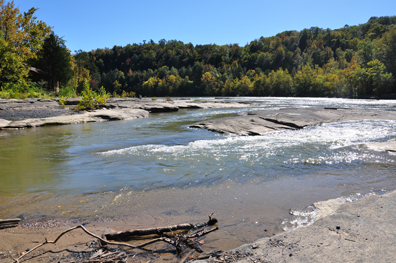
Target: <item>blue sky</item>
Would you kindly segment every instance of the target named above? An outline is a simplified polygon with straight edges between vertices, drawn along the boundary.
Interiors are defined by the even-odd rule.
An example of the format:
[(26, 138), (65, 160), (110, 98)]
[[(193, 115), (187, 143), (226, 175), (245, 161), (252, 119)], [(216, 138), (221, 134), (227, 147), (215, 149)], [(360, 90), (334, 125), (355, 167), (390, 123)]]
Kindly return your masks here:
[(128, 0), (66, 0), (13, 0), (22, 13), (32, 7), (40, 8), (36, 13), (37, 18), (52, 26), (55, 33), (65, 39), (67, 47), (73, 52), (80, 49), (84, 51), (106, 47), (111, 48), (115, 45), (122, 46), (152, 40), (157, 42), (161, 39), (170, 40), (179, 40), (185, 43), (202, 44), (216, 44), (221, 45), (233, 43), (237, 43), (242, 46), (262, 36), (269, 37), (286, 30), (300, 30), (314, 26), (325, 28), (336, 29), (342, 27), (346, 24), (353, 25), (365, 23), (371, 16), (396, 16), (396, 0), (379, 0), (375, 1), (359, 0), (307, 1), (291, 0), (266, 1), (252, 0), (236, 1), (210, 0), (193, 1), (151, 0), (142, 1)]

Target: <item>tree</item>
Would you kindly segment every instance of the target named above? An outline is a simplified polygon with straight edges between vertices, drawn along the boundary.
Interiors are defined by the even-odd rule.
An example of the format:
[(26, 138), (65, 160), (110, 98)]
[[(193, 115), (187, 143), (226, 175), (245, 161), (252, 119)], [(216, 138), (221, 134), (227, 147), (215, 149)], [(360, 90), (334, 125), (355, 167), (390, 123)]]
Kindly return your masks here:
[[(76, 53), (72, 58), (72, 67), (74, 72), (73, 83), (73, 87), (76, 89), (77, 93), (81, 93), (85, 88), (86, 84), (90, 82), (91, 81), (91, 77), (90, 70), (86, 68), (88, 67), (88, 62), (89, 58), (87, 53), (82, 51), (83, 50), (79, 50), (74, 52)], [(116, 79), (112, 79), (105, 84), (109, 84), (107, 85), (103, 84), (107, 88), (112, 87), (112, 85), (115, 80)], [(106, 76), (106, 73), (103, 73), (104, 76)], [(104, 83), (103, 78), (105, 77), (102, 77), (102, 80)], [(107, 74), (111, 74), (111, 70), (110, 72)], [(116, 70), (117, 72), (118, 74), (118, 70)], [(111, 92), (113, 91), (112, 89)]]
[(44, 42), (43, 49), (39, 51), (37, 57), (38, 57), (37, 61), (33, 65), (45, 72), (44, 78), (48, 82), (49, 88), (55, 88), (60, 86), (57, 84), (66, 85), (68, 81), (72, 78), (73, 72), (71, 62), (71, 56), (65, 45), (65, 41), (61, 38), (52, 32), (49, 36)]
[(248, 96), (250, 93), (251, 86), (251, 82), (249, 78), (245, 75), (240, 80), (236, 79), (235, 82), (235, 88), (237, 91), (237, 95), (242, 96)]
[(363, 41), (361, 41), (358, 45), (358, 50), (359, 59), (358, 61), (361, 66), (366, 67), (368, 62), (369, 62), (373, 59), (374, 53), (374, 45), (373, 41), (367, 40), (367, 39)]
[(389, 92), (393, 81), (392, 74), (390, 73), (386, 73), (385, 70), (385, 65), (381, 62), (376, 59), (371, 61), (367, 64), (368, 68), (368, 75), (369, 81), (372, 85), (372, 90), (370, 90), (370, 93), (373, 92), (379, 95)]
[(4, 32), (0, 31), (0, 56), (1, 60), (0, 67), (0, 86), (2, 87), (8, 84), (14, 84), (19, 83), (23, 84), (27, 75), (29, 71), (22, 57), (17, 54), (16, 52), (12, 52), (12, 48), (8, 47), (11, 45), (3, 38), (3, 33)]
[(27, 86), (27, 79), (30, 68), (28, 61), (35, 58), (37, 53), (41, 48), (44, 41), (50, 32), (50, 28), (44, 22), (35, 20), (38, 19), (33, 16), (37, 8), (31, 8), (22, 15), (16, 7), (13, 1), (7, 3), (3, 0), (0, 0), (0, 27), (1, 35), (0, 52), (5, 58), (1, 68), (0, 85), (2, 86), (6, 84), (16, 84), (20, 86)]
[[(385, 65), (388, 72), (392, 73), (393, 76), (396, 76), (396, 27), (394, 27), (394, 28), (385, 34), (384, 35), (380, 42), (380, 50), (379, 55), (380, 59), (384, 64)], [(392, 92), (396, 92), (396, 86), (394, 86)]]
[(218, 83), (216, 78), (209, 72), (207, 72), (203, 74), (201, 78), (201, 85), (202, 85), (206, 95), (210, 96), (217, 95), (218, 95), (219, 91), (219, 83)]
[(359, 97), (365, 94), (366, 87), (368, 86), (367, 81), (367, 70), (359, 65), (356, 64), (353, 68), (350, 73), (349, 80), (349, 82), (353, 90), (353, 95)]
[(280, 70), (270, 72), (268, 76), (268, 87), (271, 93), (271, 95), (276, 96), (290, 96), (292, 91), (293, 82), (292, 78), (287, 69), (284, 72), (282, 68), (278, 69)]

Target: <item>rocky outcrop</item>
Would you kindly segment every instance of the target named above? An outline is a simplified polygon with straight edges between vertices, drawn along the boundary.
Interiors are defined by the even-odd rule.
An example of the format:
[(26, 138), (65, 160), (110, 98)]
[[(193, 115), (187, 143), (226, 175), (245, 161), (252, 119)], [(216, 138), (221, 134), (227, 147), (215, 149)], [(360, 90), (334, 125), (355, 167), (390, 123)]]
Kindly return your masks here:
[(0, 130), (1, 128), (1, 127), (5, 127), (10, 123), (12, 122), (7, 120), (1, 119), (0, 120)]
[(307, 126), (319, 125), (323, 123), (328, 123), (355, 120), (391, 120), (396, 119), (396, 112), (390, 111), (383, 111), (356, 109), (334, 108), (294, 108), (275, 110), (269, 110), (253, 111), (245, 113), (240, 116), (223, 118), (199, 122), (191, 125), (192, 128), (202, 128), (221, 133), (230, 133), (240, 135), (258, 135), (273, 131), (289, 129), (300, 129)]
[(60, 125), (80, 123), (94, 122), (98, 122), (110, 120), (121, 120), (148, 117), (150, 112), (144, 110), (136, 109), (123, 109), (113, 110), (101, 109), (98, 110), (87, 112), (81, 114), (69, 115), (64, 115), (52, 117), (44, 118), (35, 118), (16, 121), (12, 121), (0, 120), (0, 129), (4, 129), (27, 128), (36, 127), (48, 125)]
[(396, 222), (394, 216), (396, 212), (396, 190), (380, 196), (376, 195), (368, 196), (357, 201), (340, 203), (330, 200), (322, 203), (321, 207), (326, 207), (325, 214), (312, 225), (308, 227), (280, 233), (272, 237), (260, 239), (253, 243), (244, 245), (232, 250), (223, 253), (219, 252), (201, 256), (202, 259), (193, 262), (287, 262), (393, 262), (396, 255), (394, 248), (396, 244)]
[(168, 112), (177, 111), (180, 109), (233, 108), (248, 107), (249, 105), (238, 103), (225, 103), (217, 100), (213, 100), (209, 102), (203, 102), (188, 100), (157, 100), (145, 99), (123, 98), (111, 98), (101, 110), (76, 112), (71, 105), (77, 105), (81, 99), (78, 98), (66, 99), (65, 107), (60, 106), (57, 99), (14, 99), (10, 100), (0, 99), (0, 129), (8, 129), (37, 127), (47, 125), (54, 125), (115, 120), (131, 119), (145, 117), (149, 116), (149, 113)]
[(106, 107), (113, 108), (128, 108), (143, 109), (153, 113), (158, 112), (166, 112), (177, 111), (180, 109), (196, 109), (219, 108), (236, 108), (249, 107), (250, 105), (239, 103), (226, 103), (221, 101), (217, 101), (197, 102), (190, 100), (173, 100), (169, 101), (163, 100), (149, 100), (141, 99), (143, 100), (135, 99), (112, 99), (107, 103)]

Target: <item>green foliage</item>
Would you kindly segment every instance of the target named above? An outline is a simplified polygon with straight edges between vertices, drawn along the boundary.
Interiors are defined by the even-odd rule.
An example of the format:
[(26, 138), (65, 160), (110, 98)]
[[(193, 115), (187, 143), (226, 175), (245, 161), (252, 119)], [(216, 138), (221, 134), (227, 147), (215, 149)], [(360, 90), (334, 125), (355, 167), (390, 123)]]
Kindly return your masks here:
[(60, 106), (65, 107), (65, 104), (67, 100), (67, 97), (61, 96), (58, 101), (59, 105), (62, 105)]
[(393, 57), (395, 28), (396, 17), (373, 17), (367, 23), (357, 26), (348, 26), (334, 30), (314, 27), (300, 31), (286, 31), (271, 37), (257, 39), (243, 47), (236, 44), (230, 45), (193, 45), (174, 40), (168, 41), (162, 40), (158, 43), (132, 44), (124, 47), (116, 46), (111, 49), (98, 49), (94, 51), (79, 53), (78, 57), (84, 58), (92, 77), (109, 92), (120, 94), (131, 92), (131, 86), (137, 94), (152, 96), (206, 96), (324, 96), (328, 97), (380, 95), (386, 91), (396, 93), (396, 89), (391, 74), (381, 80), (387, 88), (375, 89), (367, 78), (361, 78), (359, 83), (353, 70), (366, 69), (369, 62), (377, 59), (385, 65), (385, 73), (396, 74), (396, 63)]
[(74, 98), (78, 97), (75, 89), (71, 86), (64, 86), (66, 87), (61, 87), (60, 92), (59, 90), (58, 96), (61, 96), (69, 98)]
[(13, 83), (5, 83), (0, 89), (0, 98), (11, 99), (15, 99), (36, 98), (50, 98), (51, 96), (42, 88), (40, 84), (35, 83), (31, 82), (29, 82), (25, 85), (20, 85)]
[(43, 47), (37, 54), (37, 59), (33, 60), (32, 65), (37, 68), (44, 72), (41, 77), (45, 79), (48, 83), (48, 89), (55, 89), (61, 85), (66, 85), (73, 75), (70, 52), (68, 50), (65, 45), (65, 41), (61, 38), (54, 34), (52, 31), (48, 38), (46, 38), (44, 42)]
[(85, 88), (82, 92), (82, 98), (80, 102), (76, 107), (75, 109), (78, 110), (90, 110), (99, 108), (101, 106), (106, 105), (106, 103), (110, 96), (108, 93), (102, 91), (102, 95), (99, 95), (89, 87), (88, 83)]
[(42, 47), (44, 40), (49, 33), (50, 29), (44, 22), (38, 21), (34, 14), (37, 9), (33, 7), (23, 14), (20, 14), (19, 9), (15, 5), (13, 1), (7, 3), (3, 0), (0, 0), (0, 56), (2, 60), (0, 64), (0, 86), (2, 87), (7, 84), (11, 83), (19, 87), (23, 86), (28, 87), (28, 75), (30, 68), (29, 60), (35, 58), (37, 53)]
[(98, 95), (102, 96), (107, 95), (109, 95), (106, 91), (102, 85), (98, 91), (97, 90)]
[(105, 92), (101, 95), (96, 95), (95, 99), (96, 105), (96, 107), (98, 107), (106, 105), (107, 102), (110, 97), (110, 94), (109, 94)]
[(383, 94), (390, 93), (393, 80), (392, 74), (390, 73), (386, 73), (385, 70), (385, 65), (381, 62), (379, 60), (375, 59), (367, 63), (368, 69), (367, 71), (368, 75), (368, 81), (372, 86), (372, 91), (370, 88), (370, 93), (379, 94)]
[(96, 109), (95, 99), (96, 95), (94, 91), (91, 90), (89, 86), (87, 86), (82, 92), (82, 96), (81, 100), (77, 106), (76, 105), (76, 110), (87, 110)]

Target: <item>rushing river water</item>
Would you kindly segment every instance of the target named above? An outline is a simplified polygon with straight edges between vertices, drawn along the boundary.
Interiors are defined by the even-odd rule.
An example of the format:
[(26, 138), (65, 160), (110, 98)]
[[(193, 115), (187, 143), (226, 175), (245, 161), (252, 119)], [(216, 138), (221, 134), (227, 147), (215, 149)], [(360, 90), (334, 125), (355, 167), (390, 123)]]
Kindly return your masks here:
[(396, 156), (390, 153), (368, 150), (367, 144), (396, 138), (396, 120), (378, 121), (354, 121), (321, 125), (300, 130), (275, 132), (253, 137), (224, 135), (188, 127), (194, 122), (226, 116), (232, 116), (248, 110), (320, 106), (388, 110), (396, 110), (396, 101), (298, 98), (230, 98), (231, 101), (246, 101), (254, 103), (254, 107), (230, 109), (182, 110), (177, 112), (151, 114), (150, 118), (122, 121), (58, 126), (21, 130), (0, 131), (0, 218), (19, 216), (29, 219), (44, 217), (89, 218), (129, 218), (135, 226), (151, 226), (161, 223), (176, 223), (206, 220), (208, 213), (215, 212), (218, 218), (221, 232), (210, 239), (209, 247), (228, 249), (273, 233), (288, 216), (289, 208), (302, 209), (316, 201), (345, 196), (396, 189)]

